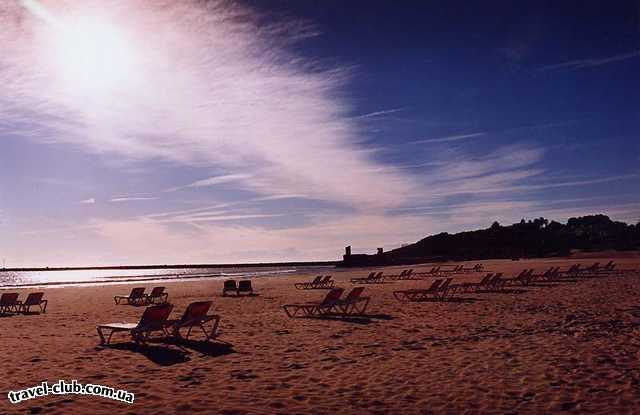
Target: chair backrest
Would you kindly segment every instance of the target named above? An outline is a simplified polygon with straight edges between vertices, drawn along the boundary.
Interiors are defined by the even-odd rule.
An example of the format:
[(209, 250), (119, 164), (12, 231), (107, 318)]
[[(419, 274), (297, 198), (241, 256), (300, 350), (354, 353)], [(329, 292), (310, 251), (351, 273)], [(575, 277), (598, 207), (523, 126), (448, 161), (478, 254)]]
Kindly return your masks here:
[(405, 276), (407, 274), (407, 270), (405, 269), (404, 271), (403, 269), (399, 275), (401, 277)]
[(447, 278), (444, 282), (438, 289), (440, 290), (444, 290), (449, 286), (453, 279), (454, 278)]
[(326, 275), (322, 281), (322, 283), (327, 283), (331, 281), (332, 276), (330, 275)]
[(380, 273), (379, 271), (375, 277), (377, 279), (382, 277), (383, 274), (382, 270)]
[(180, 323), (193, 322), (197, 322), (203, 319), (207, 314), (212, 305), (212, 301), (200, 301), (189, 304), (180, 320)]
[(240, 280), (238, 284), (238, 291), (243, 292), (252, 292), (252, 285), (251, 280)]
[(323, 278), (323, 276), (321, 275), (317, 275), (319, 276), (316, 276), (314, 280), (313, 279), (312, 284), (318, 284), (322, 282)]
[(41, 302), (44, 295), (44, 292), (38, 292), (34, 293), (30, 293), (24, 303), (26, 305), (39, 305)]
[(131, 292), (129, 296), (129, 298), (142, 298), (144, 295), (145, 288), (143, 287), (136, 287), (131, 290)]
[(412, 275), (414, 270), (413, 269), (409, 269), (405, 275), (405, 277), (408, 277)]
[(170, 304), (161, 304), (163, 305), (158, 305), (147, 307), (144, 312), (138, 324), (138, 327), (158, 326), (165, 322), (168, 318), (174, 306)]
[(441, 279), (437, 279), (433, 281), (431, 285), (428, 289), (430, 291), (437, 290), (440, 286), (440, 284), (444, 281)]
[(225, 280), (223, 289), (226, 290), (237, 290), (236, 280)]
[(163, 295), (165, 288), (164, 286), (159, 286), (161, 287), (154, 287), (150, 295), (150, 297), (159, 297)]
[(0, 297), (0, 306), (11, 306), (16, 304), (19, 296), (19, 293), (3, 293)]
[(365, 287), (355, 287), (349, 292), (347, 296), (344, 300), (347, 302), (350, 302), (355, 300), (359, 298), (363, 291), (364, 291)]
[(329, 291), (321, 303), (321, 305), (324, 305), (333, 303), (339, 300), (345, 290), (342, 288), (334, 288)]

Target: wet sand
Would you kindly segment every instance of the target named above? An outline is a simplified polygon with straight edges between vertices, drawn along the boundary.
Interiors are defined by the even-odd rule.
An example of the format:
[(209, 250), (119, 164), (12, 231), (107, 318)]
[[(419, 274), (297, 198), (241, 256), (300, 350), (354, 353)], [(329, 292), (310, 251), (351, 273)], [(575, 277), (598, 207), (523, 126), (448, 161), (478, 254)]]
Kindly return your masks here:
[[(236, 414), (335, 414), (510, 413), (640, 413), (640, 274), (631, 274), (518, 287), (503, 293), (461, 293), (454, 302), (401, 303), (392, 296), (394, 290), (428, 286), (434, 278), (417, 281), (403, 281), (367, 286), (364, 293), (372, 299), (365, 319), (289, 319), (282, 309), (282, 304), (320, 300), (326, 290), (296, 290), (292, 283), (310, 280), (313, 276), (293, 275), (252, 280), (258, 296), (241, 298), (221, 297), (222, 280), (164, 283), (175, 306), (173, 316), (177, 318), (191, 301), (214, 300), (214, 312), (222, 316), (220, 337), (211, 346), (195, 341), (180, 347), (159, 342), (136, 348), (125, 334), (114, 335), (112, 347), (100, 347), (95, 325), (105, 322), (137, 321), (145, 308), (114, 304), (113, 295), (128, 293), (132, 286), (46, 288), (47, 314), (0, 317), (0, 344), (3, 351), (0, 413), (168, 414), (173, 413)], [(133, 405), (91, 396), (47, 396), (12, 405), (6, 392), (60, 379), (99, 384), (135, 393)], [(553, 264), (566, 269), (572, 263), (608, 262), (607, 258), (506, 261), (481, 261), (487, 271), (504, 272), (507, 277), (532, 266), (539, 274)], [(351, 277), (367, 276), (369, 269), (332, 272), (339, 285), (349, 291)], [(640, 269), (640, 257), (615, 258), (618, 267)], [(479, 281), (484, 273), (456, 275), (454, 282)], [(387, 274), (395, 274), (405, 267), (379, 268)], [(20, 290), (22, 299), (33, 290)], [(432, 268), (426, 265), (414, 268), (418, 271)], [(156, 284), (142, 284), (149, 290)]]

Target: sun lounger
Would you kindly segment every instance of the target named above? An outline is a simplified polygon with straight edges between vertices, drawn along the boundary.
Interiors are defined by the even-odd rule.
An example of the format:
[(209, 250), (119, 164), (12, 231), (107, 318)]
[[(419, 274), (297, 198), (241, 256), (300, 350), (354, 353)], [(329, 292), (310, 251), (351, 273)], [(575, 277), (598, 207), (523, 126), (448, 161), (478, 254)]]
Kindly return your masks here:
[(130, 295), (116, 295), (114, 298), (115, 303), (119, 304), (123, 303), (133, 305), (141, 305), (146, 303), (146, 298), (144, 293), (145, 289), (144, 287), (138, 287), (132, 289)]
[(30, 293), (24, 302), (17, 301), (17, 311), (24, 313), (29, 313), (31, 308), (32, 307), (39, 306), (41, 313), (46, 313), (46, 309), (48, 300), (43, 300), (44, 292), (38, 292), (36, 293)]
[[(526, 286), (530, 285), (536, 277), (533, 274), (534, 269), (525, 269), (519, 273), (516, 277), (502, 279), (504, 285), (511, 285), (518, 284)], [(544, 273), (542, 277), (545, 277)]]
[[(437, 279), (432, 282), (431, 287), (424, 289), (417, 289), (399, 290), (393, 292), (394, 297), (400, 301), (423, 301), (428, 298), (438, 296), (440, 288), (445, 287), (442, 279)], [(449, 283), (444, 282), (448, 285), (452, 279), (448, 279)]]
[[(194, 327), (199, 327), (202, 331), (207, 341), (214, 339), (217, 335), (217, 331), (221, 317), (217, 315), (207, 315), (208, 312), (212, 305), (212, 301), (200, 301), (189, 304), (182, 317), (177, 320), (168, 320), (167, 324), (172, 330), (171, 334), (176, 339), (188, 339)], [(183, 337), (180, 330), (186, 328), (188, 329), (185, 337)], [(210, 322), (212, 322), (212, 327), (208, 331), (205, 325)]]
[(330, 275), (326, 275), (321, 282), (319, 288), (329, 289), (334, 287), (335, 282), (332, 280), (332, 276)]
[(456, 292), (460, 291), (461, 292), (465, 292), (476, 291), (480, 288), (485, 286), (488, 282), (488, 281), (492, 279), (494, 274), (489, 272), (481, 281), (477, 282), (469, 282), (459, 283), (455, 284)]
[(252, 284), (251, 280), (240, 280), (238, 283), (238, 287), (237, 294), (239, 295), (244, 294), (253, 295), (253, 291)]
[(160, 331), (167, 335), (167, 320), (173, 308), (172, 304), (162, 304), (147, 307), (138, 323), (116, 323), (97, 325), (97, 331), (101, 340), (101, 344), (109, 344), (113, 334), (117, 332), (126, 332), (130, 333), (132, 340), (137, 343), (144, 343), (149, 339), (152, 332)]
[(152, 291), (149, 295), (145, 295), (145, 300), (147, 304), (159, 304), (167, 302), (168, 297), (168, 293), (165, 292), (165, 287), (161, 286), (162, 287), (154, 287)]
[(376, 274), (375, 272), (371, 272), (366, 278), (353, 278), (349, 281), (353, 284), (359, 283), (372, 284), (379, 284), (384, 282), (383, 272), (379, 272)]
[(222, 296), (226, 296), (228, 292), (231, 292), (236, 294), (237, 296), (238, 290), (237, 284), (235, 280), (225, 280), (224, 283), (222, 292)]
[(299, 283), (295, 283), (294, 285), (296, 289), (312, 289), (317, 287), (322, 283), (323, 277), (322, 275), (318, 275), (313, 281), (309, 282)]
[(288, 304), (283, 306), (283, 308), (288, 317), (299, 317), (321, 315), (331, 313), (336, 307), (344, 290), (341, 288), (335, 288), (330, 290), (323, 300), (317, 303), (310, 303)]
[(0, 313), (7, 314), (13, 312), (18, 312), (18, 306), (19, 302), (18, 301), (19, 293), (3, 293), (0, 297)]
[(487, 292), (496, 291), (501, 291), (504, 287), (506, 285), (505, 281), (502, 277), (503, 273), (495, 273), (492, 278), (485, 283), (483, 287), (479, 287), (478, 291), (483, 291)]
[(336, 302), (336, 307), (342, 316), (355, 315), (362, 315), (364, 314), (369, 303), (370, 299), (369, 297), (362, 297), (361, 295), (365, 288), (366, 287), (354, 287), (348, 294), (345, 298)]

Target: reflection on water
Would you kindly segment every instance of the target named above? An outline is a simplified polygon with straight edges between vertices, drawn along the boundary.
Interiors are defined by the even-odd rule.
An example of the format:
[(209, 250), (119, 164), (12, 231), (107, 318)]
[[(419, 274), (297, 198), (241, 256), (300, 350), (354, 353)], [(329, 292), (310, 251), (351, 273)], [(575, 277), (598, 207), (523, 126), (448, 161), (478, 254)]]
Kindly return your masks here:
[(147, 281), (204, 278), (257, 277), (296, 273), (308, 273), (323, 272), (334, 267), (331, 266), (299, 266), (295, 267), (233, 267), (221, 268), (149, 269), (80, 270), (46, 271), (26, 271), (22, 272), (6, 271), (0, 271), (0, 287), (7, 286), (56, 285), (134, 282)]

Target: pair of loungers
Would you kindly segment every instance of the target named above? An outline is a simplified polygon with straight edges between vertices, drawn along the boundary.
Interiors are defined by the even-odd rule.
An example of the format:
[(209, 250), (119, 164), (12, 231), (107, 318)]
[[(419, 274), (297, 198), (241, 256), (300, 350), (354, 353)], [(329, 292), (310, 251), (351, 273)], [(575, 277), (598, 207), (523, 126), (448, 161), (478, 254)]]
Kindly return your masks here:
[[(123, 332), (128, 332), (135, 343), (144, 343), (149, 340), (154, 332), (159, 332), (167, 338), (178, 340), (183, 339), (188, 339), (194, 328), (200, 328), (207, 341), (214, 339), (218, 335), (217, 331), (221, 316), (207, 314), (212, 305), (212, 301), (200, 301), (189, 304), (181, 318), (172, 320), (168, 319), (174, 307), (170, 304), (153, 305), (146, 308), (138, 323), (114, 323), (98, 325), (97, 330), (102, 344), (109, 344), (114, 333)], [(186, 336), (181, 333), (182, 329), (187, 329)], [(211, 323), (211, 327), (207, 328), (208, 323)]]
[(30, 313), (32, 307), (38, 307), (42, 313), (46, 313), (46, 309), (48, 301), (49, 300), (43, 299), (44, 293), (42, 292), (35, 293), (30, 293), (27, 297), (25, 301), (19, 301), (19, 293), (3, 293), (0, 297), (0, 313), (4, 314), (15, 313)]
[(453, 278), (447, 278), (446, 280), (438, 279), (433, 281), (430, 287), (423, 289), (417, 289), (399, 290), (393, 292), (394, 297), (400, 301), (406, 301), (417, 302), (431, 300), (445, 300), (447, 297), (450, 298), (457, 292), (451, 284)]
[(301, 283), (294, 283), (296, 289), (330, 289), (334, 287), (334, 281), (332, 280), (332, 276), (328, 275), (326, 276), (318, 275), (313, 281)]
[(320, 302), (310, 303), (288, 304), (283, 306), (285, 313), (290, 317), (335, 316), (347, 317), (348, 316), (361, 316), (365, 313), (370, 300), (370, 297), (363, 297), (362, 294), (364, 287), (354, 287), (345, 298), (341, 298), (344, 291), (342, 288), (335, 288), (328, 292), (324, 299)]
[(253, 295), (253, 291), (252, 284), (251, 280), (240, 280), (238, 283), (234, 280), (226, 280), (223, 285), (222, 296), (226, 296), (230, 293), (236, 296), (239, 296), (245, 294), (249, 295)]
[(145, 287), (137, 287), (132, 289), (129, 295), (117, 295), (113, 298), (116, 304), (142, 305), (159, 304), (166, 303), (168, 298), (168, 293), (165, 292), (165, 287), (154, 287), (150, 294), (145, 294)]
[(384, 275), (383, 277), (383, 272), (371, 272), (367, 277), (363, 278), (353, 278), (349, 281), (353, 284), (358, 284), (362, 283), (367, 284), (379, 284), (384, 283), (385, 277)]

